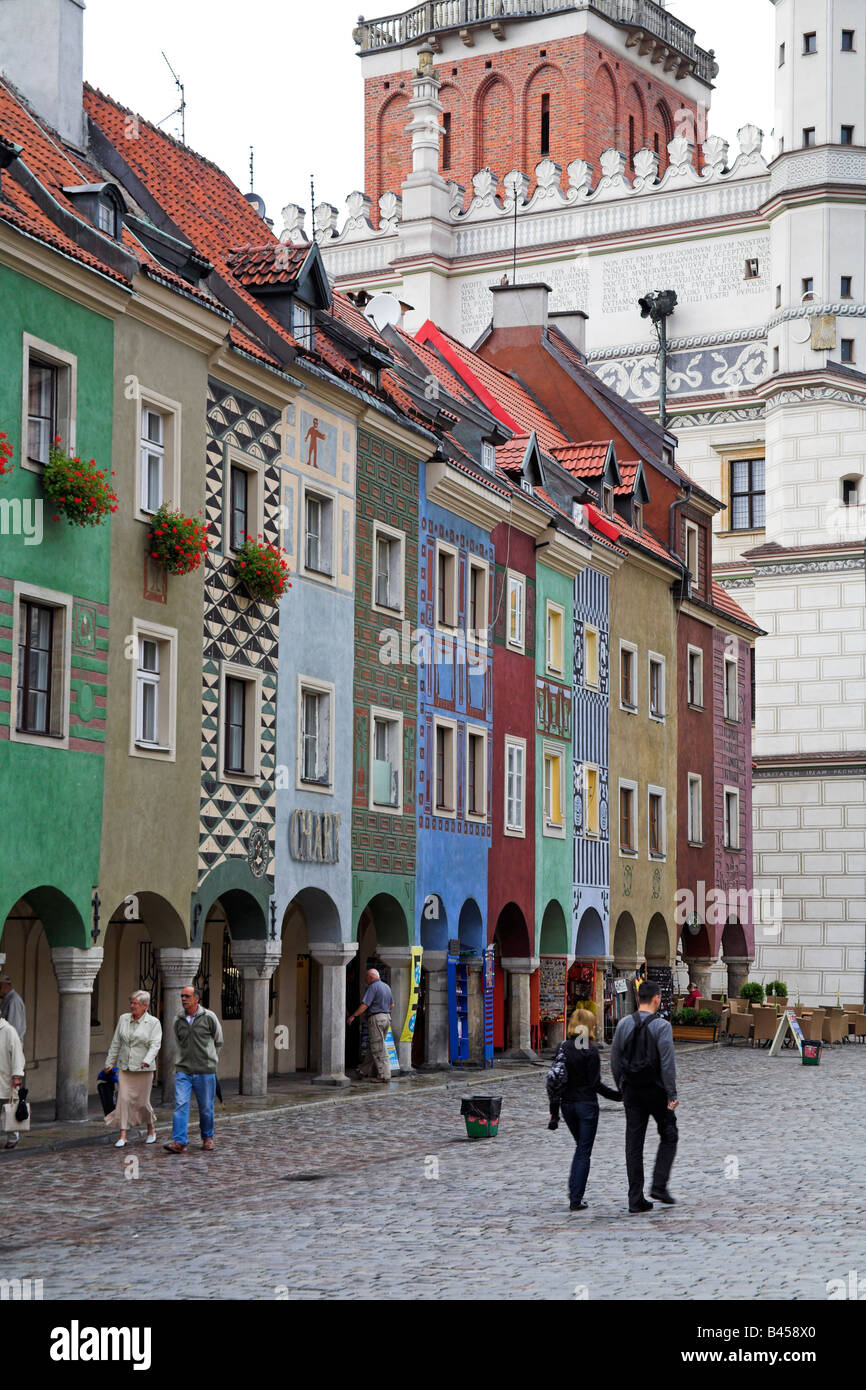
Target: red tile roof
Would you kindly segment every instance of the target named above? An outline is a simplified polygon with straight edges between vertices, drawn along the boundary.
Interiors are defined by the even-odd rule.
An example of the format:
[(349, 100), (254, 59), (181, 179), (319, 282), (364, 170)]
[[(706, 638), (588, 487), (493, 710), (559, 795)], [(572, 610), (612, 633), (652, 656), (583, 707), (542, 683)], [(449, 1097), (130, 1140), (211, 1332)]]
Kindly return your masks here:
[(310, 245), (294, 245), (273, 240), (266, 245), (238, 247), (228, 251), (226, 260), (235, 277), (248, 287), (259, 287), (273, 285), (289, 285), (295, 282), (310, 251)]
[(746, 626), (758, 633), (763, 631), (728, 594), (721, 585), (713, 580), (712, 585), (712, 598), (713, 606), (730, 617), (737, 622)]
[(511, 440), (497, 447), (495, 452), (497, 468), (518, 470), (522, 467), (531, 436), (530, 434), (524, 433), (514, 436)]
[(638, 461), (633, 460), (619, 463), (619, 470), (622, 481), (621, 485), (615, 488), (615, 493), (629, 495), (634, 491), (635, 480), (640, 466)]
[(610, 441), (593, 441), (581, 443), (569, 443), (555, 447), (551, 451), (554, 457), (574, 476), (584, 479), (596, 478), (603, 474), (610, 446)]

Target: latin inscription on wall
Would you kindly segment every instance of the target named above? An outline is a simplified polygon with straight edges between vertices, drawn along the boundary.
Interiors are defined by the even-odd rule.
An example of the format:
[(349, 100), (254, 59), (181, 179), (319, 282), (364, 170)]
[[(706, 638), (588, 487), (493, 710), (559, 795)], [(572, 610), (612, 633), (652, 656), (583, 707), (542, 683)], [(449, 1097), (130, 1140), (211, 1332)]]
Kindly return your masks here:
[[(587, 311), (589, 294), (588, 261), (583, 257), (578, 264), (539, 267), (530, 272), (518, 272), (518, 283), (532, 283), (543, 282), (550, 285), (552, 292), (549, 307), (552, 312), (576, 309)], [(489, 287), (499, 279), (499, 275), (490, 273), (481, 279), (463, 281), (460, 288), (460, 304), (461, 338), (470, 343), (477, 339), (492, 320), (492, 298)]]
[[(622, 255), (605, 258), (602, 276), (602, 309), (605, 314), (630, 311), (650, 287), (675, 288), (680, 303), (697, 303), (762, 293), (766, 288), (766, 273), (769, 268), (770, 237), (756, 237), (745, 241), (738, 238), (721, 239), (663, 250), (655, 250), (635, 255)], [(755, 278), (746, 278), (746, 261), (757, 258), (759, 273)]]

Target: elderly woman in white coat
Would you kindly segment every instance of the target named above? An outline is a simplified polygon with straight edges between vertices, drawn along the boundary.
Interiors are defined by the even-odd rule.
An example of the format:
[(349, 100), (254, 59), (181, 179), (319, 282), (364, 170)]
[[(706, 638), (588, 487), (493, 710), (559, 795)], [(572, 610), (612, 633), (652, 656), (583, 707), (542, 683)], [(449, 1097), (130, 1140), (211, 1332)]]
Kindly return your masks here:
[(148, 1012), (150, 993), (139, 991), (130, 995), (130, 1012), (121, 1015), (106, 1057), (106, 1072), (116, 1065), (118, 1070), (118, 1092), (116, 1109), (104, 1118), (107, 1125), (120, 1128), (120, 1136), (114, 1147), (121, 1148), (127, 1146), (127, 1131), (130, 1126), (147, 1122), (147, 1144), (156, 1142), (155, 1115), (150, 1103), (150, 1095), (163, 1033), (158, 1019)]
[[(17, 1088), (23, 1083), (25, 1066), (24, 1054), (20, 1038), (14, 1027), (4, 1019), (0, 1018), (0, 1104), (5, 1104), (12, 1098)], [(5, 1148), (12, 1149), (17, 1145), (19, 1137), (18, 1132), (7, 1133)]]

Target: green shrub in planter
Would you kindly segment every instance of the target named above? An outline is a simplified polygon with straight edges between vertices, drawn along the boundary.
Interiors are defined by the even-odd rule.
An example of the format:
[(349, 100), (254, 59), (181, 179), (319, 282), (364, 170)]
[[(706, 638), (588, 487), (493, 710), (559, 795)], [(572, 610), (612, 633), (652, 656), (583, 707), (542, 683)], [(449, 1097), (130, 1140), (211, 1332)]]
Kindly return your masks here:
[(763, 1003), (764, 997), (764, 991), (763, 986), (757, 982), (746, 981), (742, 986), (740, 990), (740, 998), (744, 999), (754, 1004), (759, 1004)]
[(788, 988), (786, 984), (778, 980), (770, 982), (767, 988), (767, 997), (774, 996), (777, 998), (788, 998)]
[(718, 1024), (718, 1018), (712, 1010), (702, 1009), (697, 1011), (697, 1016), (695, 1022), (698, 1027), (706, 1027), (715, 1029)]
[(672, 1024), (679, 1026), (697, 1026), (698, 1014), (698, 1010), (691, 1007), (687, 1007), (675, 1013), (672, 1018)]

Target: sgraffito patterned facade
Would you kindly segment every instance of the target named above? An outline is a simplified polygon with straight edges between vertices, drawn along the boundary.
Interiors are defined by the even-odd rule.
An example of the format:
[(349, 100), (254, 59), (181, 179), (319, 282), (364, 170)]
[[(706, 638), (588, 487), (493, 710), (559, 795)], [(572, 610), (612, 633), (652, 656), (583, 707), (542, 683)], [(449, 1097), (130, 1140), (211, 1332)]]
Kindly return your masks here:
[[(256, 879), (271, 881), (273, 852), (276, 685), (279, 619), (276, 607), (250, 599), (237, 579), (233, 558), (226, 553), (225, 498), (231, 452), (255, 468), (262, 491), (263, 538), (270, 544), (279, 545), (279, 412), (211, 380), (209, 384), (206, 501), (209, 547), (206, 558), (202, 714), (202, 792), (199, 861), (199, 893), (207, 876), (227, 861), (242, 861)], [(221, 667), (227, 661), (260, 679), (260, 778), (257, 786), (219, 780), (219, 756)]]
[[(397, 660), (382, 661), (389, 649), (380, 638), (389, 629), (396, 632), (399, 644), (407, 624), (410, 631), (417, 626), (419, 461), (375, 435), (359, 429), (355, 560), (356, 570), (354, 702), (354, 768), (352, 798), (353, 917), (355, 925), (366, 904), (379, 893), (388, 893), (398, 902), (410, 924), (414, 914), (416, 851), (414, 800), (417, 727), (417, 666), (402, 649)], [(373, 712), (375, 708), (397, 715), (402, 725), (402, 767), (399, 810), (376, 810), (371, 799)], [(403, 536), (403, 610), (392, 615), (374, 607), (376, 522)]]
[[(592, 909), (599, 915), (606, 943), (610, 938), (610, 891), (609, 726), (610, 688), (610, 582), (608, 576), (589, 566), (574, 582), (573, 650), (574, 672), (574, 746), (573, 784), (574, 848), (573, 927), (575, 939), (584, 913)], [(589, 834), (585, 771), (588, 767), (597, 770), (598, 808), (597, 812), (598, 834)], [(589, 685), (585, 668), (587, 627), (597, 632), (598, 682)]]

